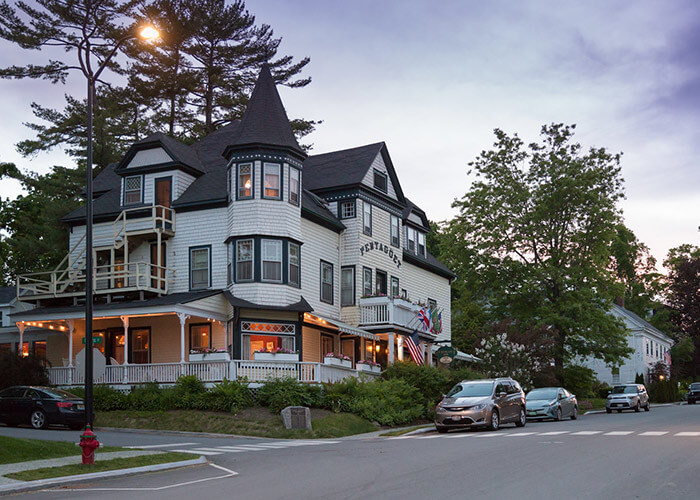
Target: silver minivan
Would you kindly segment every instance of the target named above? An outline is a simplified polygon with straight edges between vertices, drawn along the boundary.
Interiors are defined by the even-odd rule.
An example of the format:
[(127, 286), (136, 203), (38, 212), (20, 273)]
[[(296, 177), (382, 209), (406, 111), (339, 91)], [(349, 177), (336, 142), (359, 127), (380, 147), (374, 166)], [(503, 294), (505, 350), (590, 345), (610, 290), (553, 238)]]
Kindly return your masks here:
[(615, 385), (612, 389), (606, 400), (606, 412), (611, 413), (614, 409), (619, 413), (623, 410), (632, 410), (639, 412), (642, 408), (646, 411), (650, 410), (649, 396), (644, 385), (638, 384), (623, 384), (621, 385)]

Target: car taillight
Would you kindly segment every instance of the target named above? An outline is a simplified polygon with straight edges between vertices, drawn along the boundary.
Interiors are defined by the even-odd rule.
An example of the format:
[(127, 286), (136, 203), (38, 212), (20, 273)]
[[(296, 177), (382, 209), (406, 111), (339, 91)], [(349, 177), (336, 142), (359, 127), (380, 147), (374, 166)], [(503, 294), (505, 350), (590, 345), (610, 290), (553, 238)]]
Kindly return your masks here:
[(71, 407), (73, 403), (67, 402), (58, 402), (57, 405), (57, 407), (62, 408), (69, 408)]

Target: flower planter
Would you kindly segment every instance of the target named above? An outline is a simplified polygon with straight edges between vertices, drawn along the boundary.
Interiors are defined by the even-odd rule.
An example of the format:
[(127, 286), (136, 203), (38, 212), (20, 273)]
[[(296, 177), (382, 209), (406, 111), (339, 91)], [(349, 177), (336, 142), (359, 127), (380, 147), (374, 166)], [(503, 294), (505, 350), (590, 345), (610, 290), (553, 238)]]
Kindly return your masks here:
[(324, 360), (324, 364), (339, 366), (345, 367), (348, 368), (352, 368), (352, 362), (349, 360), (344, 360), (333, 357), (325, 357)]
[(359, 371), (363, 371), (377, 374), (381, 373), (381, 367), (379, 366), (374, 366), (363, 363), (357, 363), (355, 368)]
[(253, 352), (253, 360), (264, 361), (272, 361), (295, 362), (299, 362), (299, 354), (293, 353), (277, 353), (257, 352)]
[(189, 361), (193, 362), (202, 361), (230, 361), (230, 357), (229, 353), (225, 352), (216, 352), (212, 353), (198, 353), (189, 355)]

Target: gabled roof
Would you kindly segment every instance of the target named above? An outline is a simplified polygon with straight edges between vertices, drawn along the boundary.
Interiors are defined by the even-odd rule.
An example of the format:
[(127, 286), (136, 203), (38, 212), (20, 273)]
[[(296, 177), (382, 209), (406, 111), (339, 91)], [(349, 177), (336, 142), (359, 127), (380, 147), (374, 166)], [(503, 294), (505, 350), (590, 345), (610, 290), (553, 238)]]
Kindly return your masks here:
[(307, 156), (298, 144), (290, 125), (289, 121), (268, 64), (264, 62), (244, 114), (238, 133), (226, 149), (225, 154), (228, 158), (228, 152), (242, 147), (259, 146), (266, 146), (279, 147), (290, 150), (302, 159)]
[(415, 254), (404, 249), (403, 252), (403, 259), (407, 262), (435, 273), (451, 280), (458, 276), (453, 272), (439, 260), (429, 252), (426, 249), (426, 255), (425, 257)]
[(8, 304), (16, 298), (17, 288), (13, 286), (9, 286), (7, 287), (0, 287), (0, 305)]
[(665, 334), (633, 312), (624, 308), (614, 303), (611, 308), (613, 313), (625, 319), (639, 330), (644, 330), (657, 336), (671, 343), (675, 342)]
[(402, 215), (403, 221), (407, 221), (410, 214), (413, 212), (420, 217), (425, 227), (428, 228), (430, 227), (429, 222), (427, 216), (423, 210), (412, 202), (406, 197), (406, 206), (404, 210)]
[(323, 200), (304, 188), (302, 195), (302, 216), (308, 219), (325, 226), (337, 232), (343, 231), (346, 227), (327, 207)]
[(132, 158), (140, 151), (161, 147), (165, 150), (175, 163), (179, 164), (187, 168), (195, 176), (204, 173), (203, 165), (194, 148), (160, 132), (157, 132), (133, 144), (116, 167), (115, 172), (121, 173), (132, 170), (127, 167)]

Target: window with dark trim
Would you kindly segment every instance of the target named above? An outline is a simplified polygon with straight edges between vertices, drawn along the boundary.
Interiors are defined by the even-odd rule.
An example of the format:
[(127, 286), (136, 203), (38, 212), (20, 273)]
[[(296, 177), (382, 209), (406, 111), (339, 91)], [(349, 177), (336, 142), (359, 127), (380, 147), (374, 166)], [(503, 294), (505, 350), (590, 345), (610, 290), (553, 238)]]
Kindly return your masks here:
[(372, 268), (363, 267), (363, 290), (362, 294), (364, 298), (373, 295), (372, 290), (373, 292), (372, 281)]
[(399, 279), (400, 278), (392, 276), (391, 279), (391, 295), (392, 297), (396, 297), (400, 296), (400, 292)]
[(341, 268), (341, 306), (349, 306), (355, 304), (355, 270), (354, 266), (345, 266)]
[(230, 242), (227, 246), (227, 284), (233, 284), (233, 271), (234, 249), (234, 243)]
[(374, 187), (382, 192), (387, 193), (388, 189), (388, 185), (387, 178), (386, 174), (380, 171), (375, 169), (374, 172)]
[(363, 201), (363, 232), (365, 235), (372, 236), (372, 206), (367, 201)]
[(238, 165), (237, 184), (237, 199), (249, 199), (253, 198), (253, 163), (247, 163)]
[(272, 163), (263, 163), (263, 198), (270, 199), (281, 199), (281, 165)]
[(300, 171), (293, 167), (288, 168), (290, 172), (289, 179), (289, 202), (294, 205), (299, 205), (300, 189)]
[(254, 277), (253, 270), (254, 245), (252, 239), (247, 239), (245, 240), (238, 240), (236, 243), (236, 282), (252, 281)]
[(288, 279), (288, 284), (296, 286), (300, 286), (300, 246), (295, 243), (289, 242), (288, 255), (289, 260)]
[(429, 309), (431, 311), (435, 311), (437, 308), (437, 301), (436, 301), (433, 299), (428, 298), (427, 300)]
[(387, 295), (387, 274), (385, 271), (377, 270), (375, 271), (375, 275), (376, 295)]
[(391, 245), (396, 247), (400, 247), (400, 225), (399, 218), (391, 214), (390, 219), (390, 229)]
[(402, 288), (401, 291), (401, 297), (408, 300), (408, 294), (407, 290)]
[(197, 323), (189, 325), (189, 344), (191, 350), (202, 349), (207, 349), (212, 347), (211, 323)]
[(422, 256), (425, 257), (426, 253), (426, 237), (425, 233), (419, 232), (417, 232), (417, 253)]
[(142, 203), (143, 197), (142, 198), (143, 190), (143, 176), (139, 175), (135, 176), (124, 177), (124, 204), (137, 204)]
[(202, 247), (190, 247), (190, 290), (208, 288), (211, 286), (211, 246), (204, 246)]
[(406, 227), (407, 237), (407, 244), (406, 248), (412, 253), (416, 253), (416, 230), (410, 227)]
[(320, 295), (320, 301), (333, 304), (334, 289), (333, 276), (333, 264), (321, 260), (320, 265), (320, 288), (321, 286)]
[(262, 281), (281, 282), (282, 280), (282, 262), (283, 258), (282, 253), (282, 240), (275, 240), (261, 239), (262, 267)]
[(348, 201), (343, 201), (339, 203), (339, 218), (343, 219), (356, 218), (356, 205), (355, 200), (346, 200)]

